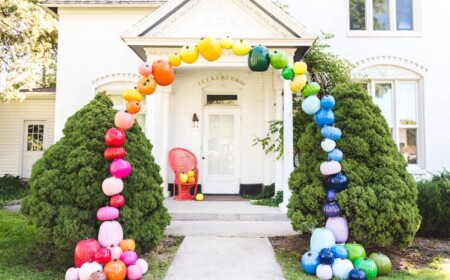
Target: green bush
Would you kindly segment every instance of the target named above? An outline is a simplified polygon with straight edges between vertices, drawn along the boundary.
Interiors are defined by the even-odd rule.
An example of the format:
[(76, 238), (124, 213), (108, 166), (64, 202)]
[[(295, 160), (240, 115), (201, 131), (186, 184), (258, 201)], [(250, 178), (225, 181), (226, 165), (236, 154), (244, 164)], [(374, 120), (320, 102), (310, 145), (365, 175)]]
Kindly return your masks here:
[(274, 207), (278, 207), (283, 201), (283, 191), (277, 191), (276, 194), (271, 197), (267, 198), (260, 199), (252, 202), (253, 205), (257, 205)]
[[(349, 180), (349, 188), (337, 194), (337, 199), (343, 211), (343, 215), (348, 219), (351, 239), (361, 242), (365, 245), (392, 245), (401, 247), (409, 245), (418, 229), (420, 221), (417, 205), (417, 192), (416, 183), (406, 169), (406, 163), (397, 148), (391, 137), (389, 128), (378, 107), (374, 105), (370, 97), (359, 84), (348, 82), (335, 87), (330, 93), (336, 98), (336, 105), (334, 109), (336, 120), (336, 126), (342, 130), (343, 136), (338, 143), (338, 148), (342, 150), (344, 155), (342, 167)], [(299, 165), (291, 175), (289, 185), (292, 191), (292, 196), (290, 200), (288, 214), (295, 229), (306, 233), (317, 227), (322, 227), (325, 223), (325, 218), (320, 211), (325, 201), (324, 177), (320, 172), (319, 167), (321, 163), (327, 160), (327, 154), (320, 148), (322, 139), (319, 128), (311, 116), (305, 119), (307, 123), (298, 143), (298, 149), (300, 150)]]
[[(104, 134), (109, 128), (114, 127), (114, 118), (115, 112), (112, 108), (113, 103), (104, 93), (100, 93), (87, 105), (68, 119), (64, 129), (64, 137), (47, 149), (43, 156), (33, 167), (30, 181), (31, 195), (24, 199), (22, 210), (36, 228), (40, 238), (41, 256), (43, 263), (66, 266), (72, 265), (74, 248), (77, 242), (86, 237), (97, 238), (97, 232), (101, 223), (96, 218), (96, 212), (98, 208), (107, 204), (110, 199), (102, 191), (101, 185), (104, 179), (110, 177), (109, 170), (110, 163), (103, 158), (103, 152), (107, 147), (104, 141)], [(162, 203), (163, 199), (159, 169), (151, 153), (152, 146), (142, 131), (139, 125), (135, 124), (131, 129), (127, 130), (127, 140), (124, 146), (127, 152), (126, 158), (133, 167), (131, 174), (124, 181), (125, 187), (123, 193), (127, 202), (120, 210), (119, 220), (124, 230), (124, 237), (135, 239), (139, 252), (146, 252), (157, 245), (170, 221), (170, 217)]]
[(447, 170), (438, 174), (434, 175), (430, 181), (422, 181), (417, 183), (418, 191), (418, 205), (420, 214), (422, 217), (422, 222), (418, 234), (424, 236), (428, 236), (448, 238), (450, 237), (450, 174)]
[(270, 185), (265, 186), (262, 192), (258, 194), (254, 195), (248, 194), (244, 194), (243, 197), (249, 199), (255, 200), (266, 199), (272, 198), (275, 194), (275, 184), (273, 183)]
[(27, 194), (28, 186), (26, 182), (20, 179), (20, 177), (11, 175), (6, 173), (3, 177), (0, 177), (0, 207), (4, 206), (12, 200), (21, 198)]

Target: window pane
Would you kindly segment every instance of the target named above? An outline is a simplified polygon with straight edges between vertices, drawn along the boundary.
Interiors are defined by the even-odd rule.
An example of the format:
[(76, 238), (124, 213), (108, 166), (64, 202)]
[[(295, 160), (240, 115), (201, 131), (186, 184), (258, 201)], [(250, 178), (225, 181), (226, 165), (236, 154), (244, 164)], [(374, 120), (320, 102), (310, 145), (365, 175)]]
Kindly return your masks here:
[(365, 7), (365, 0), (350, 0), (350, 30), (366, 30)]
[(414, 129), (408, 128), (400, 128), (399, 131), (399, 135), (400, 143), (399, 145), (400, 151), (403, 155), (406, 161), (410, 164), (417, 164), (417, 129), (413, 128)]
[(388, 123), (389, 127), (392, 127), (392, 84), (390, 83), (376, 83), (375, 86), (375, 93), (373, 97), (373, 100), (376, 105), (378, 105), (381, 110), (383, 115)]
[(399, 83), (397, 91), (397, 106), (398, 112), (397, 112), (399, 119), (401, 125), (417, 125), (417, 104), (416, 83)]
[(373, 0), (373, 30), (388, 30), (390, 29), (389, 18), (389, 0)]
[(396, 3), (396, 10), (397, 30), (413, 30), (413, 13), (412, 0), (397, 0)]

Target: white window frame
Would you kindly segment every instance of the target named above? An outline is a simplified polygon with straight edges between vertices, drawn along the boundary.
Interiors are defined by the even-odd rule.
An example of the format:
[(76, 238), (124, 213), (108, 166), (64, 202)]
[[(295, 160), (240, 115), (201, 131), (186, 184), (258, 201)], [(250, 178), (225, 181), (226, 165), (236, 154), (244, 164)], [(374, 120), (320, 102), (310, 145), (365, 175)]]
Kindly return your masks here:
[(389, 20), (390, 30), (373, 30), (373, 0), (365, 0), (365, 18), (366, 30), (350, 30), (350, 0), (347, 1), (348, 23), (348, 30), (347, 36), (350, 37), (421, 37), (421, 23), (420, 0), (412, 0), (413, 10), (413, 30), (397, 30), (396, 0), (389, 0)]

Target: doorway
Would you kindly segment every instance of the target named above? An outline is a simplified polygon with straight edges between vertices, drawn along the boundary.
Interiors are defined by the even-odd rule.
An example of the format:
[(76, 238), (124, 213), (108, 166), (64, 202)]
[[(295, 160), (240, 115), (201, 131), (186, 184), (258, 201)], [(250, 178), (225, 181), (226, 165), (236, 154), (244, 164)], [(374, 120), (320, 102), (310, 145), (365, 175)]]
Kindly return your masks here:
[(46, 131), (46, 121), (25, 121), (24, 125), (23, 148), (22, 171), (22, 178), (30, 178), (33, 164), (43, 155), (45, 149), (44, 147)]

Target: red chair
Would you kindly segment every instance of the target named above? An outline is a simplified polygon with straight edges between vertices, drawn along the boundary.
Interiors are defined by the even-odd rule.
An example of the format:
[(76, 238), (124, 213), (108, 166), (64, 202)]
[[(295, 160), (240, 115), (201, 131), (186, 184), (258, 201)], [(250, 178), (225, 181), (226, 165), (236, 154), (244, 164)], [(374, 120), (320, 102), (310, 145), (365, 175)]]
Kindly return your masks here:
[[(199, 171), (197, 167), (197, 159), (193, 153), (186, 149), (182, 148), (172, 148), (168, 153), (168, 159), (169, 165), (175, 176), (174, 183), (174, 200), (193, 200), (197, 193), (198, 183), (198, 179)], [(194, 171), (195, 175), (195, 182), (189, 183), (187, 182), (183, 184), (180, 180), (180, 173), (186, 173), (189, 171)], [(190, 195), (190, 191), (194, 186), (194, 196)], [(178, 196), (176, 191), (178, 187)]]

